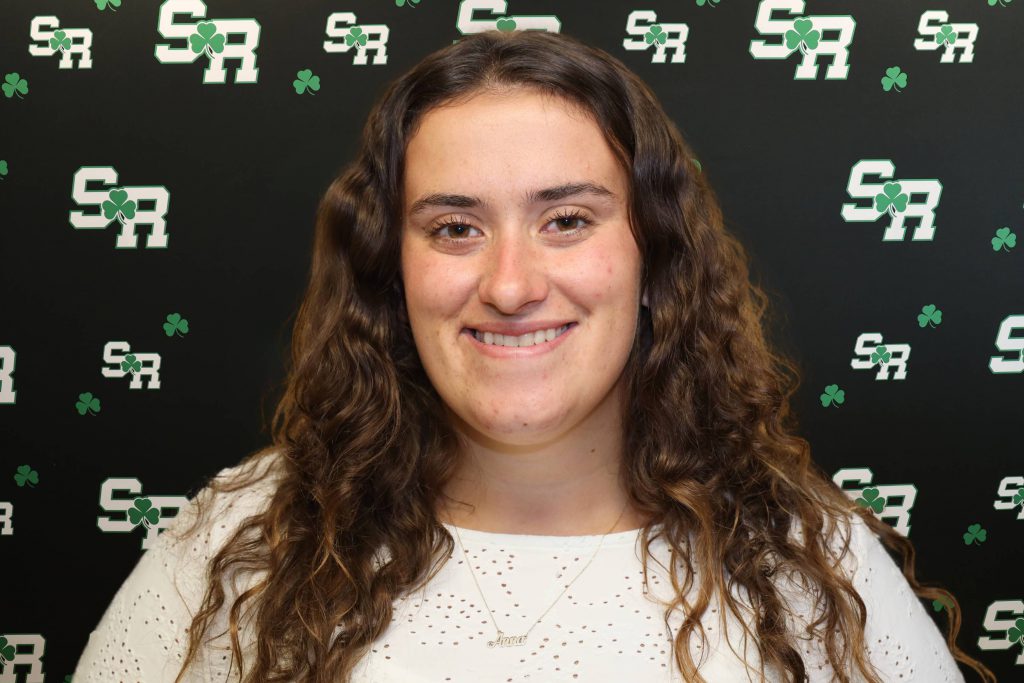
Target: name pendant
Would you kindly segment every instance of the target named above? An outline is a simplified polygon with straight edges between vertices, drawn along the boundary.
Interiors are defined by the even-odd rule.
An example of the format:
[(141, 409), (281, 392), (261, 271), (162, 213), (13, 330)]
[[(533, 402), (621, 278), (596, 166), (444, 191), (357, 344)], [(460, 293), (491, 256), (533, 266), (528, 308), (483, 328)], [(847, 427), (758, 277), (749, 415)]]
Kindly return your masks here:
[(492, 648), (497, 646), (501, 647), (520, 646), (525, 645), (527, 637), (526, 635), (514, 636), (505, 636), (499, 629), (497, 638), (495, 640), (487, 641), (487, 647)]

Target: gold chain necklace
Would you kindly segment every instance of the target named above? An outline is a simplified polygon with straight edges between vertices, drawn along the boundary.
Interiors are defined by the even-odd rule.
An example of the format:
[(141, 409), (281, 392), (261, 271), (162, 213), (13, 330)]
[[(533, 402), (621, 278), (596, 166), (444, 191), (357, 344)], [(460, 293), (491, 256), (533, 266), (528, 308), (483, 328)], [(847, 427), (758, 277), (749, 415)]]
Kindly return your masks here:
[[(470, 570), (472, 577), (490, 615), (497, 632), (496, 638), (487, 642), (488, 648), (499, 647), (522, 646), (526, 644), (527, 637), (534, 627), (550, 610), (592, 562), (603, 544), (605, 538), (618, 523), (624, 514), (628, 504), (628, 499), (619, 516), (606, 534), (602, 538), (591, 558), (575, 578), (569, 582), (555, 600), (524, 634), (516, 636), (506, 636), (496, 623), (493, 614), (483, 594), (471, 565), (471, 561), (464, 547), (457, 527), (453, 524), (452, 526), (455, 530), (466, 561), (467, 566)], [(447, 503), (445, 505), (447, 511)]]

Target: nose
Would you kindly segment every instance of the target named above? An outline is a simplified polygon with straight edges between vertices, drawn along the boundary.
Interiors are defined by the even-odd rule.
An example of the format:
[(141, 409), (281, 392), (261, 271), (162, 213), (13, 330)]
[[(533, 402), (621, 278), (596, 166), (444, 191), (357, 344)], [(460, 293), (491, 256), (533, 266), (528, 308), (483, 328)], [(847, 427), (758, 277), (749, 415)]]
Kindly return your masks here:
[(496, 231), (497, 238), (486, 247), (486, 255), (479, 261), (482, 269), (479, 280), (478, 293), (481, 301), (504, 313), (513, 314), (521, 311), (531, 303), (541, 301), (546, 298), (549, 290), (550, 269), (556, 264), (557, 254), (535, 242), (527, 231), (511, 226)]

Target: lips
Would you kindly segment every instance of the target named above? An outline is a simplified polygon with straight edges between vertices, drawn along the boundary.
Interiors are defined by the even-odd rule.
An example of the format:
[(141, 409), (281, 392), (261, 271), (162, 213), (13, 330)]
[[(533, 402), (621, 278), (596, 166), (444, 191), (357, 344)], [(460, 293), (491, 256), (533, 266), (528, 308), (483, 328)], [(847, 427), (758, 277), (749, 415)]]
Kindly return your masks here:
[(568, 328), (564, 332), (548, 342), (523, 347), (488, 344), (477, 339), (472, 328), (464, 328), (461, 334), (465, 336), (471, 346), (486, 356), (509, 360), (524, 360), (538, 356), (545, 355), (560, 347), (568, 337), (573, 336), (574, 328), (578, 326), (575, 322), (568, 324)]
[(482, 336), (489, 332), (495, 335), (501, 334), (505, 337), (518, 337), (524, 335), (532, 334), (539, 331), (545, 331), (549, 329), (556, 329), (556, 338), (564, 334), (577, 325), (575, 322), (567, 322), (559, 326), (550, 328), (539, 328), (522, 333), (518, 335), (512, 335), (492, 332), (489, 330), (480, 330), (468, 327), (462, 329), (462, 333), (474, 336), (478, 333)]
[(481, 323), (476, 326), (465, 326), (462, 331), (477, 332), (489, 332), (506, 336), (518, 337), (527, 334), (549, 329), (559, 329), (567, 325), (571, 327), (577, 324), (574, 320), (543, 320), (530, 323)]

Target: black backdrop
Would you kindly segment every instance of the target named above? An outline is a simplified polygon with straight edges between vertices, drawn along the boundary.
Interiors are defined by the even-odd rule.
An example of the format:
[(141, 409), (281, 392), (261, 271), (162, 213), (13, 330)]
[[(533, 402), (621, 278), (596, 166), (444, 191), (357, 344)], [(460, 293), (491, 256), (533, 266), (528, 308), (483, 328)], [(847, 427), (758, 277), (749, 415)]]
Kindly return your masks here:
[[(821, 467), (915, 542), (919, 579), (943, 583), (962, 601), (961, 645), (1008, 681), (1021, 677), (1024, 592), (1019, 580), (1024, 472), (1019, 443), (1024, 339), (1024, 270), (1015, 235), (1024, 225), (1022, 21), (1020, 0), (877, 1), (677, 0), (644, 3), (402, 0), (285, 3), (266, 0), (71, 1), (8, 0), (0, 11), (0, 64), (4, 81), (0, 135), (0, 303), (0, 572), (0, 682), (65, 681), (102, 612), (151, 539), (205, 478), (269, 439), (262, 426), (277, 396), (292, 317), (306, 276), (316, 199), (354, 152), (364, 117), (385, 83), (459, 35), (492, 28), (565, 31), (618, 57), (650, 84), (691, 144), (722, 202), (727, 223), (752, 254), (754, 276), (774, 297), (774, 337), (804, 373), (794, 407)], [(207, 19), (226, 40), (198, 31)]]

